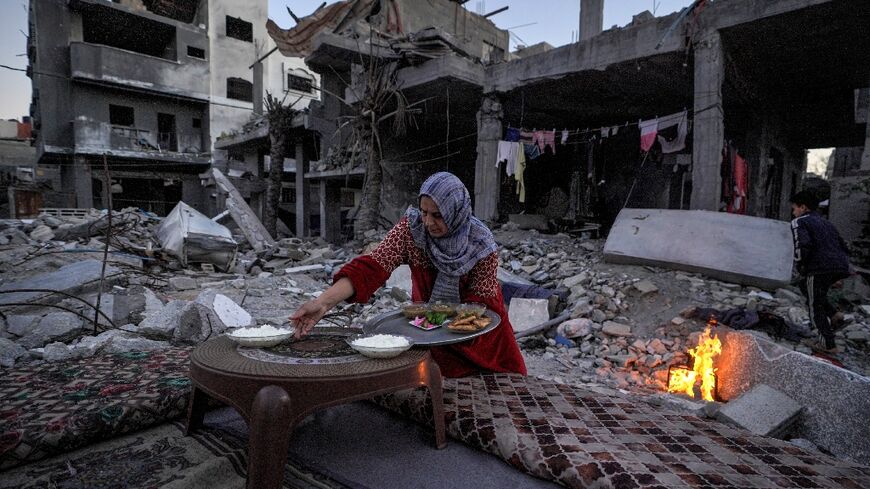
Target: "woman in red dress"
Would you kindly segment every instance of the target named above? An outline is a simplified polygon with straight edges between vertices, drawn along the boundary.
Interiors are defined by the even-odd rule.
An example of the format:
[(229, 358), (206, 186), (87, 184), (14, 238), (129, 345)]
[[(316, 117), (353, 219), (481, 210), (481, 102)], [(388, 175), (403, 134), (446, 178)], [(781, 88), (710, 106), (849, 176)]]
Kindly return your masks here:
[(395, 268), (402, 264), (410, 265), (412, 277), (412, 297), (414, 301), (480, 302), (501, 316), (502, 321), (494, 330), (466, 342), (431, 348), (433, 356), (445, 377), (460, 377), (479, 372), (500, 372), (526, 374), (526, 368), (504, 306), (501, 287), (497, 279), (498, 258), (497, 245), (491, 232), (483, 223), (472, 215), (470, 195), (458, 177), (443, 171), (432, 176), (422, 185), (419, 197), (419, 209), (411, 208), (387, 235), (383, 242), (369, 254), (355, 258), (336, 274), (333, 285), (317, 298), (302, 305), (290, 318), (297, 327), (296, 338), (306, 335), (322, 317), (338, 303), (347, 300), (364, 303), (387, 281)]

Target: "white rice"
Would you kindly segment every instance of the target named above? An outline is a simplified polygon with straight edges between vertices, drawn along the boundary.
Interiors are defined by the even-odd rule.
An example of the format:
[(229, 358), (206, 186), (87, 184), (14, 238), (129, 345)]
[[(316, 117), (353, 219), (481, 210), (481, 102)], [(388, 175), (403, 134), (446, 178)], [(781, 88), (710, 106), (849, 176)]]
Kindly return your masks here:
[(353, 341), (354, 345), (363, 347), (384, 348), (405, 347), (409, 345), (408, 341), (405, 337), (383, 334), (379, 334), (372, 336), (358, 339)]
[(236, 337), (250, 338), (276, 336), (293, 332), (291, 330), (283, 329), (278, 329), (271, 325), (262, 325), (264, 326), (237, 329), (230, 334)]

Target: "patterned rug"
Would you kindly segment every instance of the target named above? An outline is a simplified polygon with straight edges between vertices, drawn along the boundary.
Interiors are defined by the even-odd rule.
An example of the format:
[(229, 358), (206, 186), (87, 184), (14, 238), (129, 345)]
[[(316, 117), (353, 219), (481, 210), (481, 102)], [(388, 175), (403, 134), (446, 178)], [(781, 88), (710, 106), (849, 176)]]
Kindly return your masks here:
[(116, 436), (140, 430), (185, 415), (190, 390), (188, 349), (172, 348), (163, 351), (122, 353), (64, 362), (22, 367), (12, 370), (0, 369), (0, 471), (52, 455), (65, 452)]
[[(524, 472), (574, 488), (672, 488), (685, 487), (792, 488), (870, 488), (870, 468), (851, 464), (821, 454), (807, 452), (787, 442), (758, 436), (717, 422), (658, 409), (646, 404), (517, 375), (496, 374), (444, 380), (444, 400), (448, 435), (499, 457)], [(426, 390), (413, 390), (377, 397), (376, 403), (432, 427), (431, 401)]]
[[(0, 478), (0, 489), (148, 489), (152, 488), (175, 489), (239, 489), (245, 486), (247, 461), (246, 441), (224, 431), (211, 428), (200, 429), (192, 436), (184, 437), (182, 422), (164, 424), (135, 434), (103, 442), (4, 472)], [(285, 467), (284, 487), (292, 489), (343, 489), (349, 487), (336, 480), (308, 469), (291, 458)]]

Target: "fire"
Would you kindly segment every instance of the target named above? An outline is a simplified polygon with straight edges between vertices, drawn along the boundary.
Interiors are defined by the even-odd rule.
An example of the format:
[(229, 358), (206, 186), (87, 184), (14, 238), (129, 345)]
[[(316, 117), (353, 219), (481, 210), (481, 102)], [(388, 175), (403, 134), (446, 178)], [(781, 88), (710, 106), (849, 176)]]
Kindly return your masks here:
[(670, 372), (668, 383), (668, 392), (684, 393), (695, 398), (695, 385), (700, 381), (701, 397), (707, 401), (713, 401), (716, 384), (715, 373), (717, 369), (713, 364), (713, 359), (721, 353), (722, 344), (717, 335), (711, 335), (712, 326), (716, 326), (716, 320), (711, 320), (704, 332), (699, 338), (697, 347), (687, 351), (693, 359), (693, 368), (673, 368)]

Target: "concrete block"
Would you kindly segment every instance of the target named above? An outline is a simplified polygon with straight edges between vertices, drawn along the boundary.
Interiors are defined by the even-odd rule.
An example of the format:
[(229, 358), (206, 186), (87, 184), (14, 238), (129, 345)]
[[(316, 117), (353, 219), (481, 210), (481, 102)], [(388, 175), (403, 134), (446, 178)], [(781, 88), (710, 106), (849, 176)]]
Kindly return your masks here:
[(548, 304), (548, 300), (544, 299), (512, 298), (509, 308), (509, 319), (513, 327), (514, 332), (521, 332), (543, 323), (549, 320)]
[(40, 225), (35, 228), (30, 234), (30, 238), (40, 242), (44, 242), (52, 240), (55, 236), (51, 228), (45, 225)]
[[(101, 261), (90, 259), (66, 265), (55, 271), (47, 273), (36, 275), (0, 286), (0, 290), (4, 291), (20, 289), (48, 289), (72, 293), (85, 286), (100, 279), (102, 265)], [(0, 294), (0, 304), (27, 302), (50, 294), (40, 292), (17, 292), (6, 294)], [(119, 273), (119, 269), (107, 264), (106, 271), (106, 278)]]
[(808, 439), (820, 447), (840, 457), (845, 457), (866, 465), (870, 464), (870, 418), (862, 414), (870, 412), (870, 378), (835, 366), (821, 359), (784, 348), (772, 342), (744, 332), (727, 331), (720, 334), (724, 348), (717, 360), (718, 394), (724, 400), (732, 400), (759, 384), (766, 384), (790, 397), (806, 408), (792, 435)]
[(0, 367), (11, 368), (19, 358), (25, 357), (27, 354), (27, 350), (23, 347), (13, 341), (4, 338), (0, 338)]
[(7, 327), (6, 328), (7, 332), (20, 337), (25, 336), (30, 333), (35, 324), (40, 318), (40, 316), (32, 315), (7, 315), (6, 318)]
[(767, 288), (780, 287), (789, 283), (792, 272), (793, 248), (790, 226), (788, 222), (718, 212), (651, 209), (622, 209), (605, 243), (604, 252), (605, 260), (612, 263), (650, 265), (703, 273), (720, 280)]
[(649, 280), (642, 280), (634, 283), (634, 287), (641, 295), (645, 295), (655, 293), (659, 290), (657, 286)]
[(411, 273), (410, 269), (408, 265), (401, 265), (395, 269), (387, 281), (385, 286), (388, 288), (398, 288), (404, 290), (409, 296), (412, 290)]
[(721, 407), (716, 418), (722, 421), (733, 423), (758, 435), (781, 438), (786, 435), (798, 419), (803, 407), (787, 395), (765, 384), (760, 384)]
[(212, 302), (212, 308), (224, 324), (228, 327), (245, 327), (253, 325), (253, 318), (248, 312), (237, 304), (231, 299), (224, 295), (220, 294), (216, 294)]
[(628, 337), (632, 335), (631, 327), (628, 325), (618, 323), (611, 321), (606, 321), (603, 326), (602, 331), (604, 333), (611, 336), (615, 336)]

